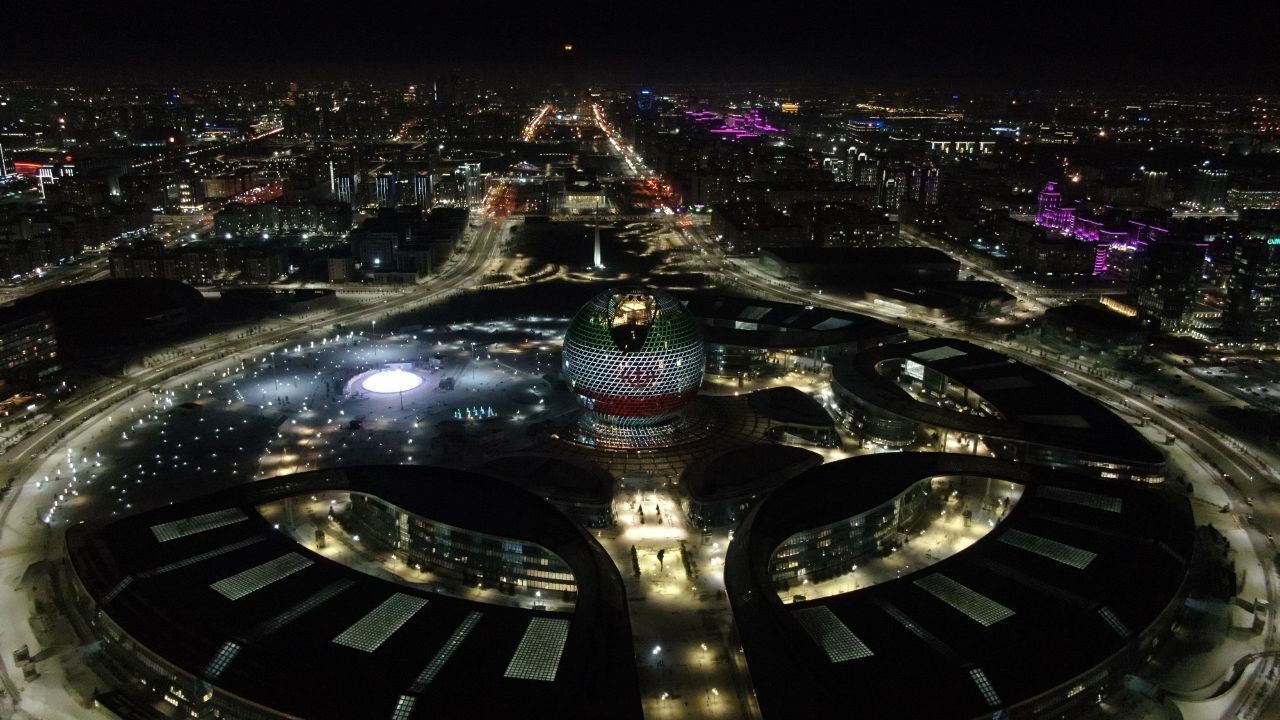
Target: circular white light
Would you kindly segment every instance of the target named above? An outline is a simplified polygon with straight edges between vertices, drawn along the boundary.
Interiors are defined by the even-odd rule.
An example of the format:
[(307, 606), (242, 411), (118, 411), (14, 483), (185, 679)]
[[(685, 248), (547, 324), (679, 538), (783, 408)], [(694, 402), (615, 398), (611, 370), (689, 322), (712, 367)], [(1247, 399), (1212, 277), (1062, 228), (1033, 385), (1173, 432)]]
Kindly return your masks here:
[(424, 381), (417, 374), (400, 369), (393, 369), (377, 372), (364, 379), (361, 386), (369, 392), (378, 393), (397, 393), (411, 390), (421, 385)]

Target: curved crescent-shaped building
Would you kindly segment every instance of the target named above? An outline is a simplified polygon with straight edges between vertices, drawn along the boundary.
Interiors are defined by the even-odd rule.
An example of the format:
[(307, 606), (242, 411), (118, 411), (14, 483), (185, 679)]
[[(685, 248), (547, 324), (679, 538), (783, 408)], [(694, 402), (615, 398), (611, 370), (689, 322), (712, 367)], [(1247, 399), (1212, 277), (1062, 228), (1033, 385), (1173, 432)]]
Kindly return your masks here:
[(697, 394), (702, 378), (705, 361), (703, 340), (696, 320), (679, 301), (665, 292), (650, 288), (618, 288), (599, 294), (581, 308), (569, 325), (563, 348), (563, 371), (581, 405), (601, 421), (618, 425), (647, 426), (670, 419)]
[(832, 388), (833, 411), (846, 427), (874, 443), (894, 447), (921, 445), (944, 451), (975, 450), (979, 442), (998, 457), (1045, 465), (1102, 478), (1160, 482), (1164, 477), (1165, 459), (1161, 451), (1107, 407), (1049, 374), (1000, 353), (957, 339), (937, 338), (870, 348), (834, 365)]
[(787, 371), (800, 368), (814, 369), (875, 345), (908, 340), (906, 329), (865, 315), (818, 306), (797, 304), (701, 292), (681, 295), (679, 299), (700, 322), (707, 346), (707, 373), (725, 376), (755, 376), (773, 371)]
[[(786, 482), (748, 513), (727, 553), (725, 581), (759, 705), (766, 719), (824, 717), (839, 709), (867, 717), (966, 720), (982, 718), (1057, 718), (1095, 703), (1152, 653), (1167, 636), (1186, 598), (1196, 530), (1187, 498), (1161, 486), (1082, 478), (1035, 465), (938, 452), (865, 455), (823, 465)], [(994, 499), (990, 530), (952, 555), (895, 576), (890, 568), (877, 585), (852, 585), (821, 597), (795, 579), (868, 572), (869, 559), (917, 536), (916, 530), (957, 503), (953, 490), (964, 494), (978, 488), (984, 493), (967, 497), (974, 506)]]
[[(364, 466), (301, 473), (246, 484), (104, 524), (71, 527), (66, 547), (77, 610), (102, 643), (90, 661), (102, 676), (119, 681), (97, 700), (123, 717), (149, 717), (157, 706), (179, 717), (284, 718), (409, 720), (428, 717), (641, 717), (641, 709), (625, 591), (613, 562), (591, 536), (543, 500), (500, 480), (464, 471), (415, 466)], [(307, 509), (334, 495), (350, 497), (343, 519), (346, 541), (322, 538), (338, 520)], [(390, 570), (396, 566), (430, 573), (431, 583), (397, 578)], [(301, 542), (286, 530), (304, 526)]]

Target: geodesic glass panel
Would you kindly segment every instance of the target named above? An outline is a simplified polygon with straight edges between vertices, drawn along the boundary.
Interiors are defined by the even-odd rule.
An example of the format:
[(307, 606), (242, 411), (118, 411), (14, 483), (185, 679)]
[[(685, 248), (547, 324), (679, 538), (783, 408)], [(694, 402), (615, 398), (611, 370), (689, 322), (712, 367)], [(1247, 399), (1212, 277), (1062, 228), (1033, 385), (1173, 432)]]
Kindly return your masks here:
[(651, 425), (670, 418), (698, 393), (705, 363), (704, 344), (697, 321), (684, 306), (665, 292), (647, 288), (612, 289), (595, 297), (581, 309), (570, 324), (564, 343), (563, 371), (580, 403), (600, 420), (617, 425)]

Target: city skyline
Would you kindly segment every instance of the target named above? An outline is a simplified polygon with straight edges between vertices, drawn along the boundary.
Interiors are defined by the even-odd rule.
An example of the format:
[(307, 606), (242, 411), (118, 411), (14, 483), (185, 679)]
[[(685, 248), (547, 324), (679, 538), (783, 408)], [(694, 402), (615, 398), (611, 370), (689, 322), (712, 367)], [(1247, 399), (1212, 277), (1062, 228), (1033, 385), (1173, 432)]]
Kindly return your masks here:
[(0, 85), (0, 524), (0, 720), (418, 720), (425, 718), (784, 720), (842, 715), (928, 720), (1268, 720), (1280, 714), (1280, 103), (1275, 8), (983, 3), (935, 9), (886, 5), (358, 6), (331, 13), (302, 3), (42, 6), (15, 11)]
[[(14, 25), (40, 28), (21, 37), (22, 52), (13, 53), (1, 72), (5, 78), (144, 79), (165, 82), (194, 79), (411, 81), (443, 71), (462, 71), (490, 78), (554, 79), (562, 45), (571, 44), (589, 82), (675, 83), (731, 82), (817, 84), (838, 88), (885, 84), (947, 85), (962, 89), (1037, 89), (1158, 85), (1166, 88), (1272, 90), (1280, 65), (1267, 40), (1280, 22), (1280, 11), (1273, 4), (1244, 2), (1215, 6), (1213, 13), (1146, 1), (1077, 7), (1063, 4), (994, 2), (919, 9), (882, 4), (813, 5), (795, 13), (774, 5), (648, 4), (617, 16), (589, 6), (465, 8), (405, 4), (330, 13), (301, 3), (224, 3), (214, 7), (141, 2), (83, 7), (63, 6), (20, 8)], [(1250, 69), (1244, 76), (1219, 72), (1226, 65)]]

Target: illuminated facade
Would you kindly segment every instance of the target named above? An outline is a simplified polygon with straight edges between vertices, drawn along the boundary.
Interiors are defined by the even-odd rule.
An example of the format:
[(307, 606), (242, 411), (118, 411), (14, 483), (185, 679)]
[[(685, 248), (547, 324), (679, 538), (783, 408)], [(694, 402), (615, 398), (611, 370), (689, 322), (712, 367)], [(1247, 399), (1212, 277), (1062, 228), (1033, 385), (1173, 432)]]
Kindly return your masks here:
[(351, 498), (351, 524), (369, 541), (404, 558), (406, 563), (426, 570), (441, 578), (471, 586), (487, 584), (505, 592), (521, 589), (562, 592), (568, 601), (576, 597), (576, 586), (572, 572), (566, 563), (553, 552), (534, 542), (498, 536), (461, 528), (418, 515), (372, 495), (352, 493)]
[(926, 477), (915, 482), (898, 493), (869, 509), (831, 523), (794, 533), (774, 549), (769, 560), (769, 573), (775, 587), (784, 590), (803, 580), (815, 582), (838, 577), (848, 572), (849, 568), (875, 552), (887, 549), (901, 542), (903, 534), (917, 525), (924, 513), (932, 484), (932, 478)]
[(52, 320), (47, 313), (25, 314), (12, 309), (0, 315), (0, 379), (7, 380), (26, 378), (46, 377), (59, 369), (57, 341)]
[(695, 125), (708, 128), (710, 133), (732, 139), (753, 138), (780, 133), (781, 129), (770, 124), (760, 113), (758, 109), (751, 109), (743, 114), (722, 114), (709, 111), (686, 111), (686, 115)]
[(1280, 237), (1269, 237), (1258, 234), (1252, 234), (1235, 248), (1231, 272), (1227, 285), (1228, 304), (1223, 317), (1224, 328), (1238, 341), (1258, 343), (1280, 343)]
[(682, 304), (664, 292), (652, 289), (630, 288), (605, 291), (586, 304), (571, 322), (564, 341), (563, 372), (579, 402), (587, 411), (583, 423), (588, 433), (607, 445), (658, 445), (677, 423), (680, 410), (697, 394), (703, 374), (705, 355), (703, 340), (696, 320)]
[(1142, 221), (1130, 219), (1120, 223), (1108, 223), (1101, 219), (1079, 215), (1079, 208), (1071, 205), (1064, 206), (1056, 182), (1048, 182), (1039, 195), (1035, 220), (1036, 225), (1091, 244), (1095, 246), (1094, 275), (1103, 274), (1123, 257), (1141, 253), (1149, 243), (1167, 239), (1168, 230)]

